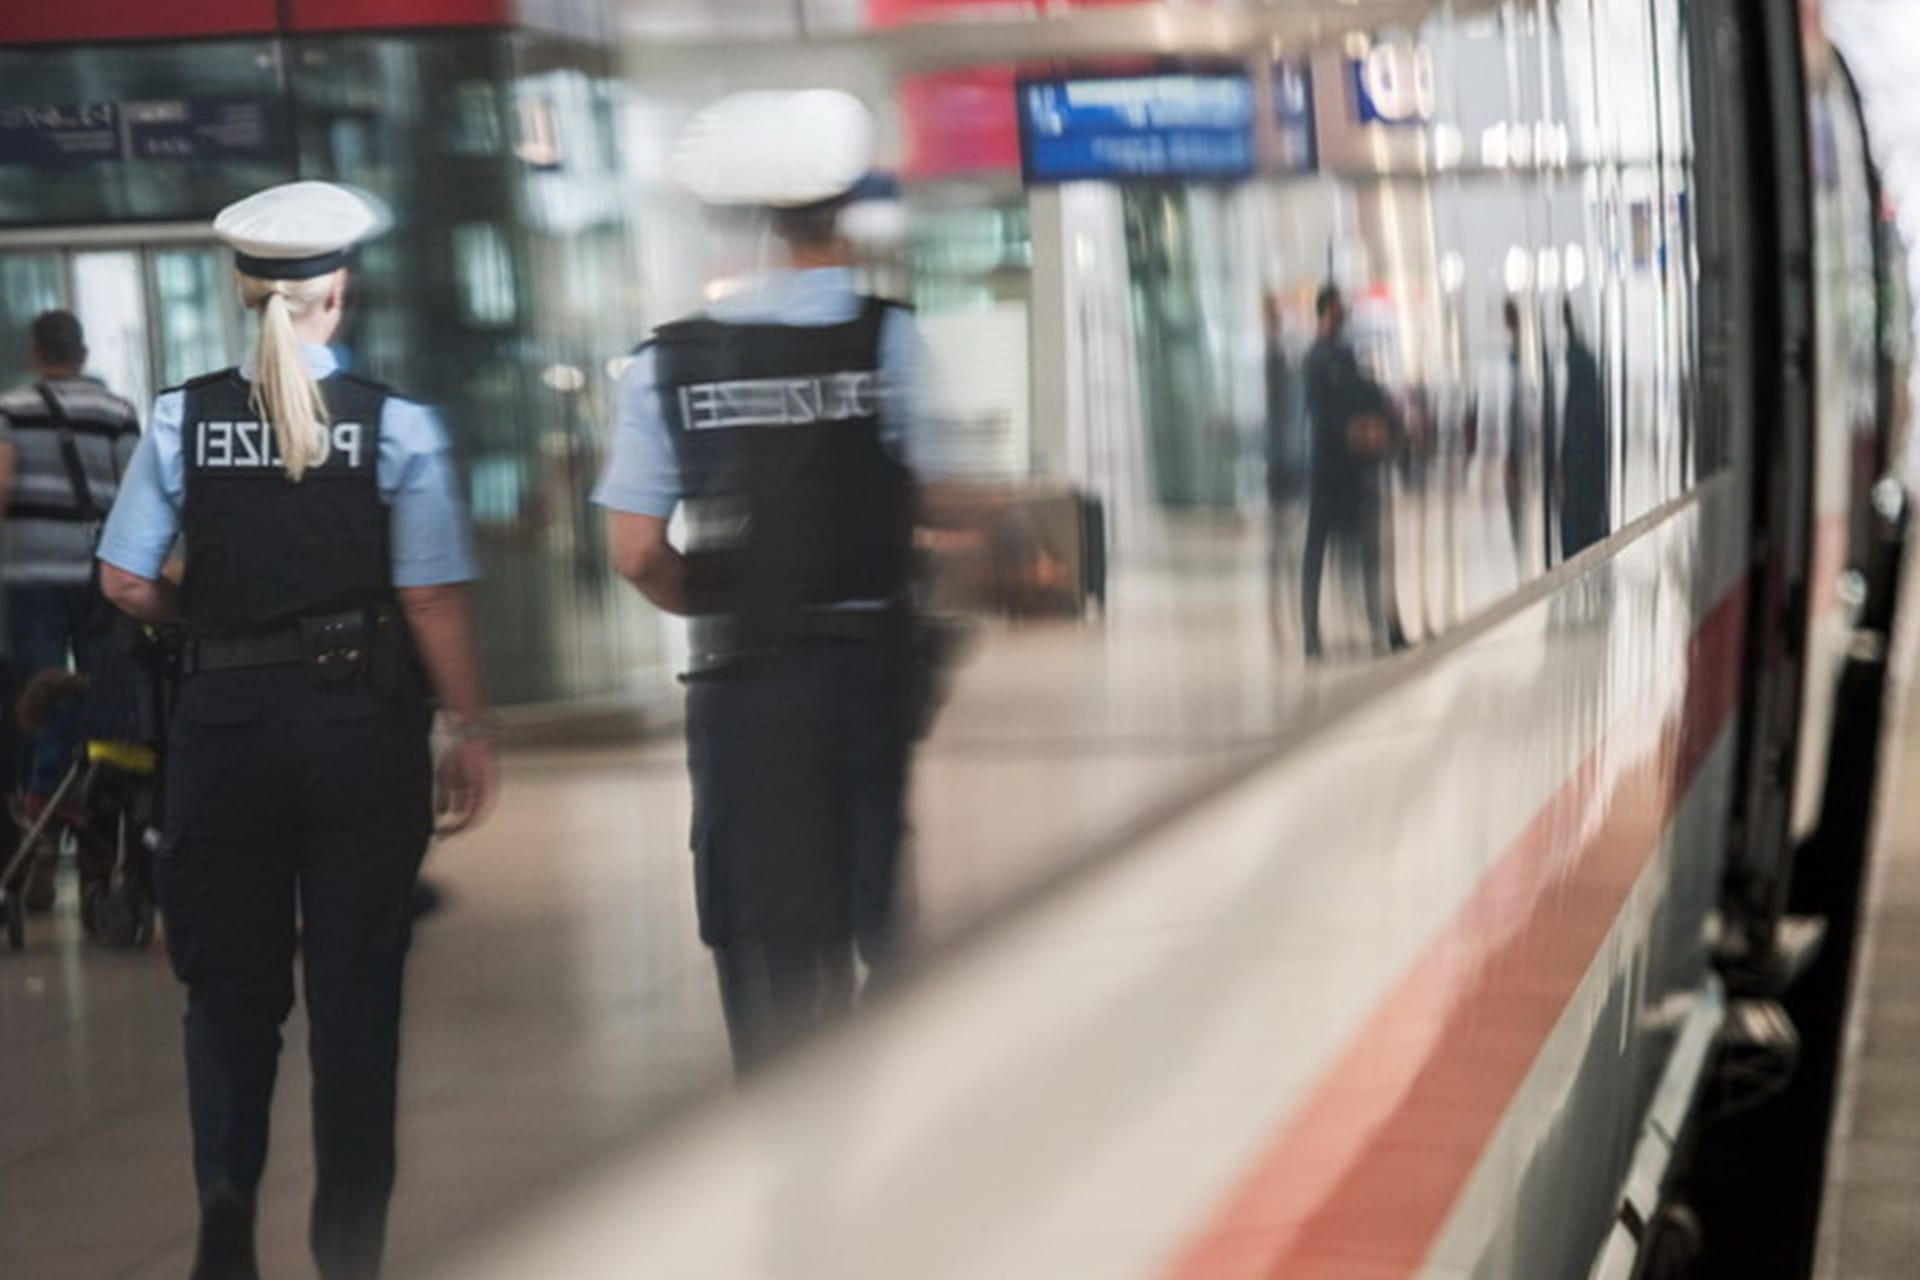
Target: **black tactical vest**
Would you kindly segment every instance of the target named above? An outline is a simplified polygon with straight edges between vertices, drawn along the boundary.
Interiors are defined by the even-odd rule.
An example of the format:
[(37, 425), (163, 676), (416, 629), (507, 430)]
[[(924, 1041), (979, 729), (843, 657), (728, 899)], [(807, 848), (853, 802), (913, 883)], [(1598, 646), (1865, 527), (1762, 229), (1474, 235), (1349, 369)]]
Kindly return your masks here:
[(272, 430), (249, 404), (250, 385), (233, 369), (187, 381), (181, 436), (186, 485), (182, 523), (185, 546), (184, 616), (189, 632), (199, 638), (255, 634), (287, 628), (303, 617), (387, 602), (392, 598), (389, 509), (379, 493), (377, 475), (381, 418), (387, 392), (379, 385), (337, 371), (319, 383), (327, 408), (332, 447), (322, 465), (308, 467), (299, 483), (286, 478)]
[(700, 317), (662, 327), (653, 341), (662, 407), (681, 469), (690, 585), (695, 613), (708, 619), (695, 633), (696, 664), (736, 652), (775, 648), (821, 634), (822, 615), (847, 602), (903, 602), (908, 585), (912, 535), (912, 486), (909, 472), (883, 442), (880, 334), (889, 304), (868, 298), (857, 318), (840, 325), (733, 324)]

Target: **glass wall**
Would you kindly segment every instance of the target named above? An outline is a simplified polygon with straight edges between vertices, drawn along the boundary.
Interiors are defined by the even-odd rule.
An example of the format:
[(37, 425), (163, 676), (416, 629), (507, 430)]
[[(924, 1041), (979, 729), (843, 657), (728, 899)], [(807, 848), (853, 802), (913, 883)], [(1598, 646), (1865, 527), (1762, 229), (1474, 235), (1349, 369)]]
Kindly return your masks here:
[(1016, 190), (952, 183), (927, 185), (915, 192), (909, 260), (911, 296), (923, 334), (932, 350), (977, 352), (964, 379), (943, 376), (957, 365), (935, 360), (933, 399), (943, 407), (945, 429), (936, 437), (934, 465), (944, 474), (988, 480), (1022, 477), (1046, 464), (1036, 458), (1030, 389), (1028, 308), (1032, 281), (1032, 231), (1024, 197)]
[(244, 339), (243, 321), (232, 295), (228, 256), (213, 245), (188, 248), (155, 250), (151, 254), (151, 295), (155, 309), (158, 352), (155, 381), (162, 386), (172, 386), (205, 371), (221, 367)]
[(210, 243), (166, 247), (131, 242), (74, 249), (0, 247), (0, 384), (11, 385), (29, 377), (27, 326), (39, 312), (60, 307), (75, 311), (86, 330), (90, 347), (90, 372), (144, 409), (159, 389), (227, 363), (245, 331), (243, 314), (230, 284), (229, 255)]
[(200, 218), (248, 192), (295, 176), (288, 136), (282, 43), (271, 40), (230, 40), (51, 48), (0, 48), (0, 226), (150, 222)]
[[(1328, 42), (1255, 39), (1241, 53), (1128, 65), (1057, 49), (1042, 74), (1027, 50), (969, 62), (945, 53), (937, 26), (868, 40), (861, 29), (930, 16), (915, 4), (805, 9), (834, 40), (773, 42), (747, 51), (687, 26), (629, 45), (619, 66), (602, 49), (507, 31), (370, 34), (0, 53), (0, 224), (202, 219), (235, 194), (296, 175), (353, 181), (394, 206), (396, 230), (363, 251), (348, 345), (363, 370), (443, 409), (460, 451), (489, 573), (481, 605), (497, 695), (510, 701), (590, 697), (659, 684), (670, 671), (674, 630), (613, 583), (588, 493), (600, 465), (620, 362), (651, 327), (742, 284), (769, 264), (762, 228), (712, 224), (664, 178), (672, 134), (696, 107), (729, 88), (802, 83), (846, 87), (875, 107), (910, 218), (907, 248), (866, 266), (876, 288), (917, 301), (941, 423), (931, 465), (950, 481), (1020, 495), (993, 563), (1060, 614), (1101, 619), (1106, 638), (1171, 643), (1185, 616), (1233, 616), (1232, 683), (1194, 702), (1195, 724), (1275, 727), (1304, 692), (1379, 650), (1442, 631), (1680, 492), (1694, 477), (1688, 106), (1678, 7), (1663, 0), (1517, 0), (1490, 10)], [(1038, 172), (1026, 95), (1098, 82), (1225, 103), (1245, 117), (1202, 129), (1231, 159), (1104, 172)], [(218, 260), (174, 249), (146, 260), (147, 332), (118, 346), (153, 353), (130, 392), (236, 356), (240, 333), (210, 300), (222, 292)], [(0, 254), (0, 362), (17, 360), (19, 326), (49, 298), (75, 296), (74, 261)], [(1349, 361), (1376, 404), (1344, 443), (1314, 409), (1315, 351)], [(1358, 482), (1365, 502), (1333, 518), (1320, 490)], [(1328, 333), (1316, 299), (1323, 284), (1339, 288), (1341, 323)], [(1066, 503), (1076, 533), (1020, 504)]]
[[(1399, 652), (1460, 628), (1684, 494), (1721, 455), (1695, 443), (1691, 110), (1679, 6), (1664, 0), (1515, 0), (1331, 38), (1274, 10), (1237, 56), (1139, 58), (1013, 45), (997, 62), (947, 54), (937, 14), (900, 6), (927, 27), (754, 46), (679, 35), (629, 46), (633, 202), (647, 322), (665, 321), (742, 287), (779, 258), (766, 232), (708, 218), (665, 178), (664, 156), (689, 113), (728, 90), (815, 84), (858, 93), (879, 116), (885, 163), (903, 178), (911, 282), (938, 419), (926, 479), (970, 514), (972, 539), (944, 530), (928, 541), (941, 605), (968, 614), (976, 640), (927, 752), (992, 752), (1016, 788), (1026, 746), (1046, 743), (1049, 779), (1066, 791), (1113, 781), (1112, 752), (1138, 752), (1154, 769), (1113, 815), (1116, 823), (1289, 725)], [(1028, 848), (1043, 836), (1020, 814), (925, 814), (923, 840), (958, 845), (928, 865), (962, 866), (981, 848)]]
[[(207, 244), (174, 247), (184, 230), (244, 193), (298, 176), (353, 182), (387, 201), (397, 219), (392, 233), (362, 249), (344, 345), (358, 369), (442, 409), (462, 461), (487, 572), (479, 602), (494, 695), (506, 703), (585, 698), (651, 687), (666, 678), (660, 628), (610, 578), (598, 521), (585, 501), (598, 468), (612, 364), (639, 339), (636, 273), (621, 200), (620, 91), (601, 50), (529, 34), (474, 31), (209, 41), (83, 49), (0, 50), (0, 226), (39, 227), (32, 251), (0, 251), (0, 377), (24, 377), (24, 324), (46, 306), (74, 305), (89, 324), (96, 371), (137, 402), (182, 378), (238, 360), (248, 331), (233, 306), (226, 258)], [(57, 223), (128, 223), (128, 240), (82, 251), (63, 248)]]
[(69, 291), (65, 255), (53, 249), (19, 252), (0, 252), (0, 380), (9, 386), (28, 376), (29, 327), (34, 317), (46, 310), (68, 306)]
[(630, 248), (617, 184), (619, 95), (596, 51), (528, 35), (475, 33), (456, 35), (371, 35), (300, 41), (290, 73), (301, 171), (360, 184), (392, 204), (396, 230), (364, 250), (352, 344), (370, 373), (442, 408), (465, 466), (487, 577), (481, 593), (481, 617), (494, 695), (507, 703), (581, 698), (640, 688), (664, 679), (658, 626), (640, 620), (627, 592), (613, 590), (596, 517), (586, 501), (597, 469), (611, 363), (636, 341)]

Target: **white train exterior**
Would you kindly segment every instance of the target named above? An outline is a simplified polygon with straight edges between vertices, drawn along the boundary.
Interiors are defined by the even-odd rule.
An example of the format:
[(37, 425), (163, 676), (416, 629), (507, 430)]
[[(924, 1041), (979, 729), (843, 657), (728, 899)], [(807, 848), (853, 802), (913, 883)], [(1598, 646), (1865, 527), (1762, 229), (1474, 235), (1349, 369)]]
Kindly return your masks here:
[[(913, 14), (919, 20), (826, 42), (818, 66), (894, 103), (898, 83), (996, 67), (1009, 85), (1097, 76), (1228, 75), (1258, 86), (1260, 158), (1244, 181), (1050, 182), (1032, 166), (1017, 197), (1034, 225), (1029, 351), (1058, 357), (1033, 369), (1033, 447), (1056, 447), (1109, 507), (1114, 597), (1093, 627), (1123, 685), (1095, 686), (1132, 729), (1251, 735), (1189, 804), (1164, 806), (1088, 873), (1063, 880), (941, 953), (909, 987), (736, 1098), (715, 1099), (628, 1160), (449, 1264), (447, 1276), (1059, 1280), (1402, 1280), (1407, 1277), (1555, 1280), (1646, 1274), (1725, 1052), (1761, 1049), (1800, 934), (1785, 916), (1794, 855), (1818, 826), (1836, 738), (1866, 732), (1839, 693), (1850, 665), (1875, 664), (1887, 602), (1869, 561), (1899, 505), (1877, 482), (1897, 425), (1879, 364), (1901, 300), (1885, 287), (1879, 209), (1857, 106), (1812, 10), (1734, 0), (1529, 0), (1448, 4), (1300, 2), (1273, 6)], [(1209, 594), (1142, 550), (1184, 538), (1150, 422), (1153, 373), (1109, 352), (1103, 317), (1144, 308), (1169, 255), (1151, 228), (1176, 217), (1219, 227), (1217, 260), (1192, 268), (1228, 324), (1188, 338), (1227, 385), (1259, 355), (1259, 298), (1272, 297), (1297, 359), (1313, 287), (1330, 275), (1349, 295), (1355, 345), (1402, 409), (1403, 446), (1389, 477), (1389, 591), (1412, 652), (1310, 666), (1259, 659), (1262, 684), (1233, 681), (1243, 646), (1293, 643), (1265, 617), (1266, 589), (1290, 608), (1293, 580)], [(638, 69), (747, 80), (792, 75), (809, 53), (769, 41), (723, 50), (641, 33)], [(1566, 427), (1577, 412), (1605, 422), (1606, 537), (1568, 548)], [(1301, 522), (1276, 506), (1269, 566), (1294, 562)], [(1309, 85), (1312, 162), (1289, 150), (1302, 114), (1274, 104)], [(929, 331), (980, 342), (987, 325), (928, 316)], [(1119, 812), (1130, 783), (1095, 771), (1087, 785)], [(1574, 344), (1591, 351), (1599, 390), (1569, 363)], [(1117, 418), (1148, 445), (1130, 454), (1112, 443)], [(1219, 628), (1178, 621), (1211, 601)]]

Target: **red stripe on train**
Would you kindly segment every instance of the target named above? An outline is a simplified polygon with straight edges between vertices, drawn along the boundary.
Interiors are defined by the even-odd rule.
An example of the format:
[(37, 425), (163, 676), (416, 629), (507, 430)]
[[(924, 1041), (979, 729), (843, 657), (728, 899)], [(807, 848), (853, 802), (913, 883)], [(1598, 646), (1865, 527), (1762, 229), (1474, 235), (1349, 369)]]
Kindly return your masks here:
[(1246, 1174), (1220, 1212), (1162, 1273), (1164, 1280), (1400, 1280), (1420, 1269), (1504, 1115), (1598, 951), (1736, 704), (1746, 600), (1744, 586), (1727, 594), (1711, 611), (1689, 644), (1686, 694), (1655, 721), (1626, 721), (1601, 741), (1498, 860), (1466, 904), (1429, 945)]

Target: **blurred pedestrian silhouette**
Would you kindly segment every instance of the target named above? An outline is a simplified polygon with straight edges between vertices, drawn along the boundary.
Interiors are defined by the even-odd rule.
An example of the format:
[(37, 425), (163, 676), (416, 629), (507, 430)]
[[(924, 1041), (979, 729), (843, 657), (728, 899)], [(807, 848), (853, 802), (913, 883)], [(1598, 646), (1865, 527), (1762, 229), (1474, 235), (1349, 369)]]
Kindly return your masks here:
[(1569, 558), (1609, 535), (1610, 505), (1605, 395), (1596, 354), (1579, 332), (1571, 300), (1565, 300), (1562, 307), (1566, 336), (1566, 382), (1559, 464), (1562, 556)]
[(1310, 660), (1322, 657), (1321, 588), (1328, 549), (1334, 547), (1357, 576), (1374, 647), (1405, 648), (1402, 632), (1388, 605), (1383, 556), (1385, 462), (1391, 452), (1395, 433), (1392, 403), (1383, 388), (1363, 371), (1345, 334), (1347, 311), (1338, 287), (1328, 284), (1316, 295), (1316, 338), (1302, 363), (1312, 435), (1308, 528), (1302, 572), (1302, 612), (1305, 654)]
[(1516, 573), (1524, 580), (1528, 575), (1528, 559), (1526, 511), (1526, 461), (1528, 449), (1528, 418), (1525, 405), (1520, 316), (1516, 303), (1510, 297), (1502, 305), (1502, 320), (1507, 340), (1503, 417), (1505, 455), (1503, 467), (1504, 485), (1510, 536), (1513, 543)]
[[(5, 622), (8, 656), (21, 686), (43, 672), (88, 672), (93, 645), (108, 621), (94, 578), (94, 552), (101, 522), (111, 507), (141, 431), (135, 407), (85, 372), (90, 355), (82, 323), (72, 312), (53, 309), (34, 318), (28, 355), (36, 380), (0, 394), (0, 507), (4, 507), (6, 534), (0, 568), (5, 587)], [(38, 728), (27, 736), (18, 760), (18, 815), (30, 822), (45, 808), (72, 761), (78, 734), (78, 698), (51, 704)], [(46, 842), (34, 860), (24, 898), (29, 909), (43, 912), (53, 905), (56, 850)], [(70, 803), (62, 821), (75, 830), (84, 826), (84, 815)]]
[(1292, 508), (1303, 486), (1309, 449), (1301, 425), (1298, 382), (1285, 351), (1278, 298), (1268, 293), (1262, 297), (1263, 335), (1263, 377), (1265, 397), (1263, 443), (1268, 549), (1266, 584), (1269, 592), (1269, 618), (1276, 635), (1280, 634), (1283, 600), (1294, 591), (1287, 568), (1292, 557), (1288, 553), (1293, 529)]

